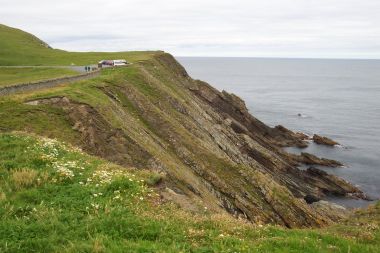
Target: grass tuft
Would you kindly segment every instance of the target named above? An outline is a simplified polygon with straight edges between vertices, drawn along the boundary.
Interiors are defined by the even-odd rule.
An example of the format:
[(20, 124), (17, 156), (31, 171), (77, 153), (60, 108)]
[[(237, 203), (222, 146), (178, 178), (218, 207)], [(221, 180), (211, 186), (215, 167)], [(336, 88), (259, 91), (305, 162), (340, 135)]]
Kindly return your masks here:
[(18, 190), (26, 188), (29, 188), (36, 184), (38, 174), (37, 171), (30, 169), (17, 169), (11, 172), (11, 179), (13, 182), (16, 189)]

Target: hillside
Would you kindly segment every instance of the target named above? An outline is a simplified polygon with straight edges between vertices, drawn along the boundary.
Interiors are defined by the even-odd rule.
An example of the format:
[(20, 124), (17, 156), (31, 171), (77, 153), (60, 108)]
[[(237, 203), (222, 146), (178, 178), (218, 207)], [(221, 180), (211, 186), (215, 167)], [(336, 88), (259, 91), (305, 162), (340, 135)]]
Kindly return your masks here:
[(80, 66), (85, 65), (95, 64), (102, 59), (125, 58), (132, 62), (146, 59), (155, 52), (123, 52), (113, 53), (91, 52), (69, 52), (52, 48), (44, 42), (33, 35), (18, 29), (10, 27), (0, 24), (0, 66), (65, 66), (76, 65)]
[[(2, 175), (1, 200), (1, 224), (4, 237), (0, 247), (13, 252), (18, 247), (33, 248), (37, 251), (62, 251), (64, 246), (68, 252), (91, 251), (91, 247), (107, 251), (124, 251), (122, 247), (130, 247), (130, 251), (152, 252), (287, 252), (291, 250), (314, 252), (327, 251), (373, 252), (379, 247), (378, 206), (351, 216), (347, 222), (341, 222), (351, 214), (340, 207), (319, 199), (329, 196), (366, 199), (366, 194), (348, 182), (313, 168), (301, 172), (297, 167), (300, 163), (333, 165), (335, 161), (323, 160), (309, 154), (291, 155), (282, 150), (284, 146), (306, 146), (303, 136), (292, 132), (281, 126), (270, 128), (249, 114), (244, 102), (235, 95), (218, 91), (206, 83), (190, 78), (184, 69), (171, 55), (161, 52), (114, 53), (119, 58), (124, 58), (135, 63), (125, 68), (103, 70), (100, 77), (54, 88), (4, 97), (0, 97), (0, 146), (4, 151), (0, 157), (0, 168)], [(52, 50), (34, 38), (41, 51), (40, 59), (56, 54), (65, 55), (55, 61), (71, 60), (86, 61), (91, 57), (96, 61), (96, 52), (80, 59), (81, 54)], [(107, 174), (108, 169), (116, 172), (116, 183), (112, 178), (96, 192), (96, 185), (83, 189), (79, 182), (87, 182), (87, 178), (97, 171)], [(112, 201), (113, 191), (122, 191), (126, 201), (120, 203)], [(95, 210), (87, 211), (95, 194), (103, 193)], [(49, 238), (29, 237), (28, 232), (50, 234)], [(134, 173), (142, 182), (128, 183)], [(61, 141), (76, 148), (63, 148)], [(25, 183), (22, 179), (25, 174), (32, 178)], [(53, 143), (38, 136), (57, 139)], [(40, 207), (44, 215), (34, 214)], [(286, 230), (285, 228), (306, 228), (302, 230)], [(364, 221), (367, 227), (360, 233)], [(15, 65), (25, 64), (14, 60)], [(16, 34), (26, 34), (15, 29)], [(337, 226), (336, 221), (346, 225)]]

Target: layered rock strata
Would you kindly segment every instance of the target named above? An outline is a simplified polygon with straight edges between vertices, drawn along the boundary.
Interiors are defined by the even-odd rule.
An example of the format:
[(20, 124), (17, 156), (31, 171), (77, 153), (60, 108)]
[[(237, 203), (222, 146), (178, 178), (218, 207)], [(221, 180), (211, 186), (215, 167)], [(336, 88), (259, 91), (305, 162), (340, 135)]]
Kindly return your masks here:
[(116, 72), (113, 77), (92, 86), (105, 99), (100, 103), (78, 101), (66, 95), (38, 99), (30, 102), (35, 105), (58, 107), (65, 111), (69, 123), (79, 135), (76, 145), (80, 146), (86, 151), (122, 165), (155, 170), (165, 175), (165, 179), (160, 185), (162, 196), (193, 212), (227, 212), (236, 217), (244, 218), (256, 223), (269, 223), (292, 227), (317, 227), (328, 225), (339, 217), (325, 214), (340, 209), (333, 206), (318, 206), (315, 202), (327, 195), (336, 195), (344, 197), (367, 198), (361, 190), (347, 182), (336, 177), (315, 169), (303, 171), (297, 168), (300, 162), (310, 164), (341, 165), (328, 160), (318, 158), (310, 154), (296, 156), (286, 152), (281, 148), (290, 146), (303, 147), (307, 146), (304, 135), (295, 133), (282, 126), (271, 128), (252, 116), (240, 98), (225, 91), (220, 92), (207, 83), (190, 78), (183, 67), (170, 55), (162, 53), (155, 56), (150, 60), (137, 63), (124, 71)]

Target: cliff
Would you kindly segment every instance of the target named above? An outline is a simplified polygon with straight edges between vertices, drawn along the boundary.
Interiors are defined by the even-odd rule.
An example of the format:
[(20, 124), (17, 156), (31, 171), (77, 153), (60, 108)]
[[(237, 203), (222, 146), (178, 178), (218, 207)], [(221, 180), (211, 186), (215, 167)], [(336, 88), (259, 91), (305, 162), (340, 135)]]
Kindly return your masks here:
[[(318, 227), (326, 225), (336, 220), (336, 215), (330, 215), (334, 208), (327, 213), (325, 208), (311, 204), (327, 195), (336, 195), (344, 197), (367, 198), (358, 188), (343, 180), (316, 169), (301, 171), (296, 166), (305, 161), (309, 164), (320, 163), (321, 159), (307, 155), (298, 156), (289, 154), (281, 149), (285, 146), (294, 146), (303, 147), (307, 145), (301, 134), (294, 133), (281, 126), (270, 128), (249, 113), (244, 102), (238, 97), (225, 91), (220, 92), (204, 82), (191, 79), (185, 70), (171, 55), (164, 53), (156, 53), (147, 60), (138, 61), (126, 68), (104, 70), (101, 77), (52, 90), (45, 90), (13, 98), (13, 102), (4, 100), (0, 105), (3, 109), (0, 127), (4, 131), (19, 130), (32, 132), (68, 141), (90, 154), (95, 155), (124, 166), (152, 170), (164, 176), (158, 187), (161, 197), (168, 201), (173, 201), (183, 208), (192, 212), (202, 212), (205, 208), (214, 213), (227, 213), (235, 217), (247, 219), (255, 223), (266, 223), (277, 224), (289, 227)], [(8, 118), (13, 114), (18, 118), (33, 117), (23, 125), (6, 123), (16, 120)]]

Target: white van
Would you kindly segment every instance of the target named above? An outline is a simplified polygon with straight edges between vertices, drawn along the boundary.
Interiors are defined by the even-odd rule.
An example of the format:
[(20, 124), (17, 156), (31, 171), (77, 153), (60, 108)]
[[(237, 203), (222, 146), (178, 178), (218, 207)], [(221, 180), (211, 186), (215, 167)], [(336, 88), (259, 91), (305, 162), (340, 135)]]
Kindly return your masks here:
[(126, 60), (122, 59), (118, 60), (113, 60), (114, 66), (124, 66), (128, 64), (128, 62)]

